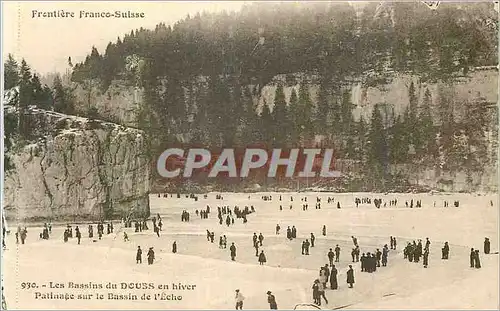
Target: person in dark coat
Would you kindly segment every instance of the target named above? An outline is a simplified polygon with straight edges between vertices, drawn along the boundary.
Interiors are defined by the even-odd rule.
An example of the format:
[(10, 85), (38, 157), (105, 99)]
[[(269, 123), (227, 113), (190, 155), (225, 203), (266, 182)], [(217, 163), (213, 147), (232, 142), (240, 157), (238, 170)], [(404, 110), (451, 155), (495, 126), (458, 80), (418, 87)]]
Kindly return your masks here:
[(479, 250), (475, 250), (475, 268), (481, 268), (479, 253)]
[(325, 295), (325, 287), (323, 283), (319, 282), (318, 285), (318, 300), (319, 304), (317, 305), (321, 305), (321, 298), (323, 298), (324, 299), (326, 304), (328, 304), (328, 300)]
[(263, 237), (262, 233), (260, 233), (258, 237), (259, 242), (260, 246), (263, 246), (264, 235)]
[(314, 246), (315, 237), (313, 233), (311, 233), (311, 247), (315, 247)]
[(309, 251), (310, 243), (306, 238), (306, 241), (304, 243), (304, 247), (305, 255), (309, 255)]
[(89, 238), (93, 238), (93, 227), (94, 226), (90, 225), (88, 227), (88, 234)]
[(448, 242), (445, 242), (445, 243), (442, 249), (442, 259), (446, 259), (446, 261), (449, 257), (449, 247)]
[(349, 288), (353, 288), (353, 284), (355, 283), (354, 278), (354, 270), (352, 269), (352, 265), (349, 265), (349, 270), (347, 272), (347, 283), (349, 284)]
[(268, 301), (271, 310), (278, 310), (276, 300), (274, 294), (273, 296), (271, 291), (268, 291), (267, 293), (268, 297)]
[(380, 260), (381, 261), (382, 252), (377, 248), (376, 251), (376, 266), (379, 267), (381, 266)]
[(313, 298), (314, 304), (318, 305), (318, 307), (321, 303), (320, 297), (319, 294), (319, 281), (320, 280), (316, 279), (313, 284), (312, 288), (313, 292)]
[(325, 281), (323, 285), (324, 288), (328, 287), (327, 286), (326, 284), (329, 280), (330, 274), (331, 274), (328, 264), (324, 264), (326, 265), (322, 268), (324, 271)]
[(340, 248), (337, 243), (335, 250), (335, 262), (339, 262), (340, 252)]
[(176, 253), (177, 251), (177, 245), (175, 240), (172, 245), (172, 253)]
[(362, 253), (361, 260), (360, 258), (361, 266), (361, 270), (362, 272), (366, 272), (366, 258), (367, 258), (365, 254), (366, 253)]
[(78, 243), (79, 244), (80, 244), (81, 238), (81, 233), (78, 227), (78, 225), (75, 230), (76, 232), (76, 236)]
[(235, 261), (236, 253), (236, 248), (234, 244), (234, 241), (230, 247), (230, 252), (231, 260), (234, 261)]
[(470, 257), (470, 267), (473, 268), (475, 267), (475, 252), (474, 248), (471, 248)]
[(333, 262), (335, 255), (331, 247), (330, 249), (327, 256), (328, 256), (330, 266), (333, 266)]
[(333, 291), (334, 290), (338, 289), (337, 274), (338, 272), (335, 266), (336, 265), (333, 265), (330, 274), (330, 287)]
[(261, 252), (258, 259), (260, 265), (264, 265), (265, 262), (266, 264), (267, 259), (266, 261), (266, 257), (263, 251), (261, 251)]
[(287, 239), (292, 240), (292, 232), (289, 226), (287, 229)]
[(322, 231), (323, 236), (326, 236), (327, 232), (326, 227), (326, 225), (324, 225)]
[(148, 261), (148, 265), (152, 265), (154, 261), (155, 257), (154, 251), (152, 246), (151, 248), (150, 246), (148, 253), (147, 252)]
[(489, 254), (490, 252), (490, 243), (489, 238), (486, 237), (484, 243), (484, 252), (485, 254)]
[(389, 250), (387, 245), (388, 244), (384, 245), (384, 247), (382, 251), (382, 266), (387, 266), (388, 256), (388, 254)]
[(139, 245), (137, 250), (136, 257), (136, 261), (137, 265), (138, 263), (142, 263), (142, 250)]
[(428, 264), (429, 250), (430, 249), (426, 248), (423, 255), (423, 264), (424, 268), (427, 268), (428, 266)]

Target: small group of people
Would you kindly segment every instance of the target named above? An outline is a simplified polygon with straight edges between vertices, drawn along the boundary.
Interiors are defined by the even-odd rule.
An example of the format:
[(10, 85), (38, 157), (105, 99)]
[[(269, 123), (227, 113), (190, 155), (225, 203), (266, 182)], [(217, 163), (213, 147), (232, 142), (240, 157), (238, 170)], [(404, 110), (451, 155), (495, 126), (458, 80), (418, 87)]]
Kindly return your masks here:
[[(155, 257), (155, 255), (153, 247), (150, 247), (147, 254), (148, 265), (152, 265), (154, 261)], [(136, 254), (136, 263), (138, 264), (142, 264), (142, 252), (143, 252), (140, 246), (139, 245)]]
[(479, 251), (478, 249), (471, 248), (470, 259), (470, 267), (478, 269), (481, 268), (481, 264), (480, 260)]
[(15, 234), (16, 240), (16, 244), (19, 244), (19, 239), (21, 239), (21, 244), (25, 244), (25, 241), (27, 237), (27, 228), (26, 226), (23, 230), (19, 225)]
[(51, 232), (51, 225), (49, 225), (46, 223), (45, 223), (41, 233), (40, 234), (40, 239), (48, 240)]
[(337, 244), (335, 248), (335, 252), (331, 247), (329, 250), (328, 254), (327, 254), (329, 261), (330, 266), (334, 266), (333, 262), (339, 262), (340, 254), (341, 249), (340, 248), (338, 244)]
[[(73, 237), (73, 230), (71, 226), (71, 225), (68, 224), (67, 227), (64, 232), (63, 237), (64, 242), (68, 242), (68, 239)], [(76, 226), (75, 231), (75, 235), (77, 239), (77, 243), (80, 244), (81, 240), (81, 234), (80, 230), (78, 226)]]
[(289, 225), (287, 228), (287, 239), (292, 240), (297, 237), (297, 231), (295, 227), (296, 226), (292, 226), (292, 228), (291, 229)]
[(181, 221), (184, 222), (189, 222), (190, 218), (190, 216), (189, 212), (188, 212), (185, 210), (184, 210), (181, 215)]

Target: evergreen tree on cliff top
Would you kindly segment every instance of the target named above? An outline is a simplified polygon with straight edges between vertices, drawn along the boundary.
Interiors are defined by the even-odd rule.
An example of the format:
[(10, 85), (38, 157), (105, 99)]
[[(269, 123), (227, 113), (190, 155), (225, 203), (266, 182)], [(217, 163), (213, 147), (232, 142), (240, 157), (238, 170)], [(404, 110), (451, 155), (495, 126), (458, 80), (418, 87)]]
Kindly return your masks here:
[(289, 124), (288, 111), (283, 88), (283, 85), (279, 84), (275, 92), (273, 115), (274, 123), (273, 121), (274, 146), (281, 148), (285, 147), (288, 141), (289, 129)]
[(11, 88), (15, 87), (19, 85), (19, 69), (18, 64), (14, 58), (12, 54), (8, 54), (7, 60), (6, 61), (4, 65), (4, 90), (7, 90)]

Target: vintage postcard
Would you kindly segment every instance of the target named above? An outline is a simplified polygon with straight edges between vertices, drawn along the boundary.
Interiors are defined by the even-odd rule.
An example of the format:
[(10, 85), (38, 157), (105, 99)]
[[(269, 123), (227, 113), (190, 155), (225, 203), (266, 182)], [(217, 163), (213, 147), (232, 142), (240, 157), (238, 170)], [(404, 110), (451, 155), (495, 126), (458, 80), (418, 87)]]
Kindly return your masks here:
[(498, 90), (498, 2), (414, 1), (328, 1), (316, 2), (17, 1), (2, 1), (2, 203), (2, 310), (96, 310), (367, 309), (499, 309)]

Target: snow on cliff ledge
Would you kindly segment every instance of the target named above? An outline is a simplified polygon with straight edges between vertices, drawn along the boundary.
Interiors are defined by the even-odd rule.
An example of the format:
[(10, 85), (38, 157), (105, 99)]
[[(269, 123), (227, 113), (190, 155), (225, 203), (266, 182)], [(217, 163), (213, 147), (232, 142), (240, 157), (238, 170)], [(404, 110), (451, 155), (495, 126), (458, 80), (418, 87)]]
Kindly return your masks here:
[[(4, 208), (7, 218), (19, 220), (32, 219), (91, 219), (96, 220), (102, 217), (118, 217), (131, 215), (149, 215), (149, 168), (148, 157), (144, 154), (145, 144), (142, 131), (111, 123), (72, 116), (30, 107), (29, 112), (29, 120), (36, 138), (32, 143), (23, 146), (17, 145), (8, 152), (15, 167), (5, 174), (4, 187)], [(15, 113), (16, 108), (11, 105), (4, 105), (4, 114)]]

